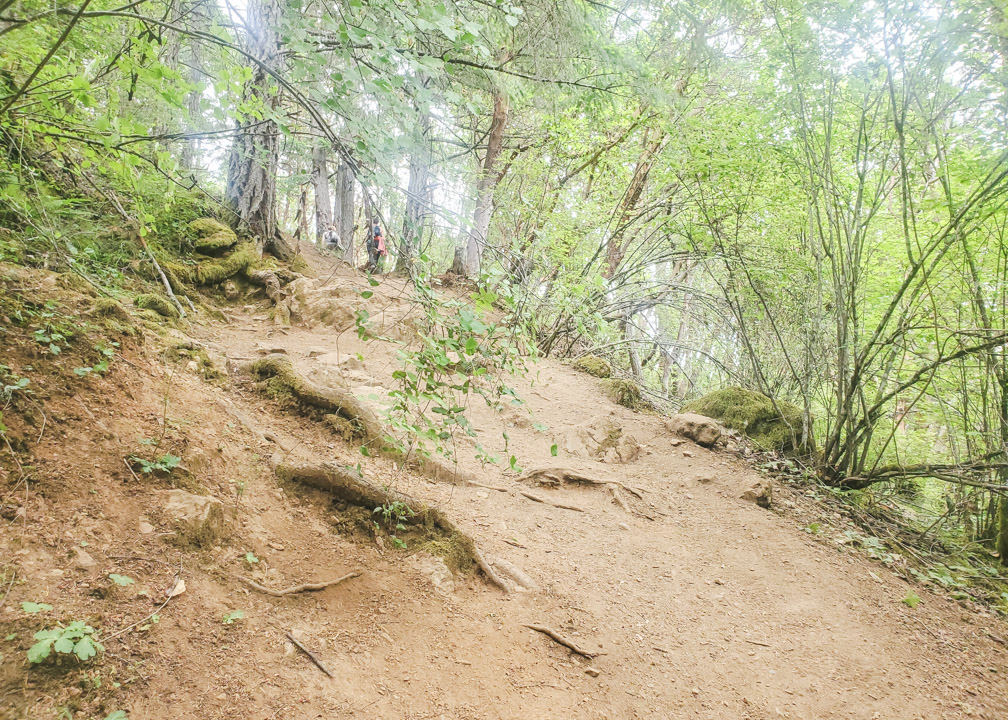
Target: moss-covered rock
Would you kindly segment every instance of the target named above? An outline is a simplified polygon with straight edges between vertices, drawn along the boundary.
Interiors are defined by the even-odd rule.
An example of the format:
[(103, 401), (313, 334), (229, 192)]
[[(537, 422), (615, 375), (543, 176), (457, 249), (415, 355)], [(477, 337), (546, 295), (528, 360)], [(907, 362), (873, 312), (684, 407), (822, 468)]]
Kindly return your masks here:
[(636, 411), (649, 409), (650, 405), (642, 396), (640, 388), (636, 383), (625, 379), (613, 378), (602, 381), (606, 393), (613, 402), (620, 405)]
[(777, 412), (772, 401), (761, 393), (737, 387), (730, 387), (710, 393), (683, 406), (683, 412), (694, 413), (715, 419), (729, 427), (744, 433), (757, 445), (766, 450), (789, 451), (794, 449), (792, 431), (800, 437), (802, 425), (802, 410), (794, 404), (781, 400), (776, 401), (781, 413)]
[(207, 254), (216, 254), (232, 247), (237, 243), (238, 237), (232, 229), (214, 218), (205, 217), (192, 221), (188, 227), (199, 236), (194, 244), (197, 251)]
[(594, 355), (585, 355), (574, 361), (574, 367), (579, 370), (586, 373), (599, 378), (610, 378), (612, 374), (612, 369), (610, 364), (602, 358)]
[(134, 302), (136, 306), (142, 309), (152, 310), (162, 316), (173, 319), (179, 317), (177, 310), (171, 302), (167, 298), (154, 294), (142, 294), (137, 296)]
[(116, 299), (107, 297), (99, 297), (95, 301), (91, 310), (92, 314), (98, 317), (115, 319), (129, 323), (131, 319), (128, 313)]
[(252, 243), (243, 243), (227, 256), (222, 258), (209, 260), (193, 265), (189, 265), (173, 262), (164, 263), (164, 268), (170, 279), (174, 277), (183, 283), (202, 285), (216, 285), (248, 269), (258, 260), (258, 254)]

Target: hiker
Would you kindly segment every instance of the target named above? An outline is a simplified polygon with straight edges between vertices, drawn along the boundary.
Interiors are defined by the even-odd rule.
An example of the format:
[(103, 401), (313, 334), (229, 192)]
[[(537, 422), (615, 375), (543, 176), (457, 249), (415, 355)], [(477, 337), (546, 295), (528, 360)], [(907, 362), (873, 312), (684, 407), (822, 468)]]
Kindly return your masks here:
[(372, 229), (368, 243), (368, 260), (367, 269), (374, 272), (381, 272), (381, 263), (388, 253), (379, 224), (375, 224)]
[(334, 225), (330, 224), (322, 234), (323, 244), (325, 248), (332, 248), (339, 244), (339, 236)]

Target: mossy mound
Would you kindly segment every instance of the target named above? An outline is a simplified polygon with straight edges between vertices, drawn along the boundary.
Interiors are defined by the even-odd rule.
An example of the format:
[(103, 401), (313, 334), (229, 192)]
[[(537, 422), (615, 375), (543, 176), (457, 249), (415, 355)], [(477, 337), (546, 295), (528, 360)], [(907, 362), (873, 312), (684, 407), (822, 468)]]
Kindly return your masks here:
[(612, 374), (612, 369), (610, 364), (602, 358), (594, 355), (585, 355), (575, 361), (574, 368), (593, 376), (600, 378), (610, 378)]
[(188, 227), (199, 236), (194, 244), (197, 251), (207, 254), (216, 254), (232, 247), (237, 243), (238, 237), (232, 229), (214, 218), (205, 217), (192, 221)]
[(96, 298), (91, 311), (95, 316), (105, 318), (111, 318), (129, 323), (131, 319), (128, 313), (116, 299), (104, 297)]
[(643, 397), (639, 386), (635, 383), (624, 379), (615, 378), (603, 380), (603, 386), (606, 393), (612, 401), (620, 405), (636, 411), (649, 409), (650, 405)]
[(766, 450), (789, 451), (794, 449), (791, 427), (800, 436), (802, 425), (802, 410), (794, 404), (780, 400), (776, 401), (782, 415), (777, 412), (772, 401), (761, 393), (737, 387), (731, 387), (710, 393), (683, 406), (682, 411), (694, 413), (715, 419), (729, 427), (744, 433), (757, 445)]
[(171, 302), (167, 298), (154, 294), (142, 294), (137, 296), (134, 302), (136, 306), (142, 309), (152, 310), (162, 316), (173, 319), (179, 317), (177, 310)]
[(243, 243), (227, 256), (222, 258), (209, 260), (193, 265), (171, 262), (165, 264), (165, 271), (169, 274), (169, 278), (175, 277), (183, 283), (202, 285), (216, 285), (248, 269), (258, 260), (258, 254), (252, 243)]

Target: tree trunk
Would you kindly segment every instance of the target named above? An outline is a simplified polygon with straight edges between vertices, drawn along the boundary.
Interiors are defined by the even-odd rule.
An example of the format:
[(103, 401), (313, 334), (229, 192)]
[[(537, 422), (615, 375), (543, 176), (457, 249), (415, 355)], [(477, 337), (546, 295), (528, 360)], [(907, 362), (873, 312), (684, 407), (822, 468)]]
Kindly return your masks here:
[(407, 192), (405, 213), (403, 223), (400, 249), (395, 268), (398, 271), (411, 271), (417, 255), (424, 228), (430, 192), (430, 156), (429, 137), (430, 122), (429, 117), (425, 113), (421, 119), (421, 135), (420, 146), (412, 155), (410, 161), (410, 171)]
[(328, 166), (325, 149), (320, 142), (312, 148), (314, 197), (315, 201), (316, 241), (320, 246), (323, 242), (323, 235), (331, 227), (333, 222), (328, 175)]
[(472, 278), (476, 276), (479, 270), (492, 216), (494, 190), (499, 179), (492, 170), (502, 148), (504, 132), (509, 117), (509, 103), (507, 95), (501, 90), (495, 89), (493, 93), (494, 109), (486, 150), (477, 184), (477, 199), (473, 224), (463, 247), (457, 247), (455, 256), (450, 272)]
[(660, 148), (665, 136), (664, 131), (656, 131), (653, 139), (649, 139), (650, 130), (646, 130), (644, 135), (642, 148), (626, 191), (618, 208), (618, 222), (607, 242), (606, 253), (606, 266), (603, 274), (607, 279), (613, 277), (622, 261), (626, 251), (626, 246), (622, 240), (633, 219), (632, 213), (640, 199), (646, 186), (649, 174), (654, 162), (656, 154)]
[[(239, 125), (230, 153), (225, 198), (240, 220), (257, 239), (258, 246), (269, 250), (282, 260), (289, 260), (296, 252), (295, 248), (278, 233), (276, 215), (276, 179), (278, 160), (278, 127), (272, 118), (261, 121), (254, 115), (248, 115)], [(281, 8), (280, 0), (250, 0), (248, 7), (248, 51), (270, 69), (278, 69), (281, 57), (279, 31)], [(244, 88), (243, 103), (261, 104), (265, 106), (265, 113), (268, 117), (279, 106), (279, 93), (271, 92), (269, 75), (262, 66), (254, 65), (252, 78)]]
[(336, 176), (336, 185), (333, 212), (334, 217), (333, 222), (339, 237), (343, 261), (353, 266), (355, 262), (355, 251), (353, 234), (354, 228), (354, 178), (351, 168), (344, 160), (340, 164)]

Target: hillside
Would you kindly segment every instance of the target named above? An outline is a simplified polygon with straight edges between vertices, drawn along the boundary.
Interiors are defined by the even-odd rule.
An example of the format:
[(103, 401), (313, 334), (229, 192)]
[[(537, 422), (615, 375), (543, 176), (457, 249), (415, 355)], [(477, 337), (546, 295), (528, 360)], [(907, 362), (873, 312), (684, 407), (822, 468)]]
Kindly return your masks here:
[[(0, 268), (5, 300), (5, 372), (30, 381), (9, 393), (3, 419), (29, 465), (4, 464), (0, 543), (0, 715), (12, 718), (105, 718), (122, 709), (135, 719), (174, 717), (632, 718), (1004, 718), (1008, 710), (1008, 627), (981, 606), (953, 600), (906, 579), (899, 563), (887, 568), (844, 538), (854, 525), (838, 506), (819, 503), (814, 485), (776, 482), (770, 509), (742, 497), (763, 478), (736, 443), (710, 451), (673, 436), (657, 413), (631, 411), (610, 401), (600, 382), (560, 361), (524, 358), (525, 372), (506, 379), (521, 401), (492, 406), (473, 392), (466, 405), (477, 439), (459, 438), (458, 467), (362, 455), (320, 411), (247, 372), (255, 360), (284, 358), (314, 387), (347, 387), (372, 406), (397, 386), (396, 338), (416, 346), (411, 289), (393, 277), (373, 287), (365, 276), (312, 253), (291, 328), (277, 325), (261, 292), (170, 324), (130, 307), (112, 311), (64, 276), (6, 265)], [(459, 532), (447, 532), (433, 520), (398, 530), (372, 511), (276, 472), (276, 468), (360, 467), (364, 479), (440, 512)], [(11, 320), (14, 297), (26, 308), (44, 308), (70, 326), (119, 342), (106, 372), (70, 372), (95, 338), (68, 340), (58, 356)], [(30, 667), (26, 654), (38, 629), (77, 620), (95, 628), (105, 651), (88, 663), (64, 656)], [(273, 590), (339, 578), (360, 573), (326, 589), (271, 597), (241, 579)], [(478, 568), (463, 536), (469, 537), (509, 590), (498, 587)], [(593, 657), (580, 656), (527, 624), (547, 627)], [(361, 306), (368, 308), (373, 336), (357, 334), (354, 319)], [(553, 466), (570, 471), (563, 483), (531, 471)], [(322, 662), (330, 678), (287, 638), (288, 632)], [(473, 457), (476, 442), (499, 461), (482, 464)]]

